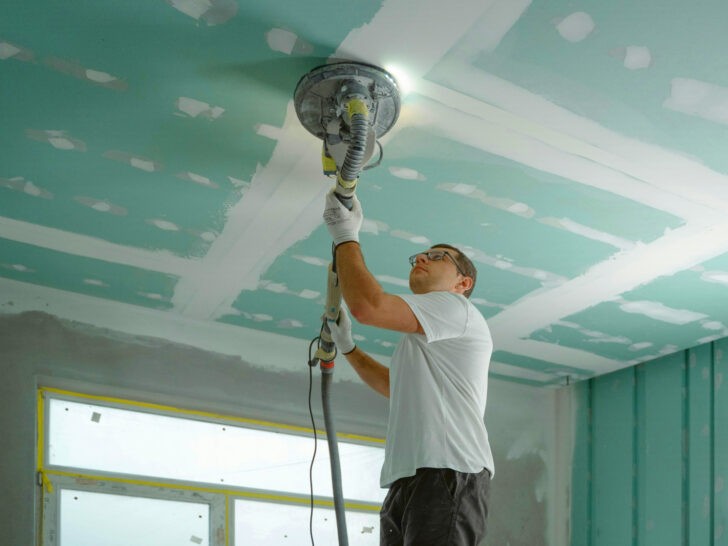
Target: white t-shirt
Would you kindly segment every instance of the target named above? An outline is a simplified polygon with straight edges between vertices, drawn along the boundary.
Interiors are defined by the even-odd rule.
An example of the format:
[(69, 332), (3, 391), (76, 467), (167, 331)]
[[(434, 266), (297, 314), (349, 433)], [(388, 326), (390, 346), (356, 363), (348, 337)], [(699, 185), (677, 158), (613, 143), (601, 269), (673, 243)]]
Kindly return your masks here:
[(390, 406), (384, 465), (381, 472), (380, 484), (384, 489), (400, 478), (414, 475), (419, 467), (448, 468), (461, 472), (476, 473), (486, 467), (493, 476), (494, 464), (484, 420), (487, 395), (488, 373), (493, 344), (489, 329), (483, 316), (466, 297), (454, 293), (440, 291), (424, 294), (399, 296), (410, 306), (426, 334), (405, 334), (395, 350), (390, 366)]

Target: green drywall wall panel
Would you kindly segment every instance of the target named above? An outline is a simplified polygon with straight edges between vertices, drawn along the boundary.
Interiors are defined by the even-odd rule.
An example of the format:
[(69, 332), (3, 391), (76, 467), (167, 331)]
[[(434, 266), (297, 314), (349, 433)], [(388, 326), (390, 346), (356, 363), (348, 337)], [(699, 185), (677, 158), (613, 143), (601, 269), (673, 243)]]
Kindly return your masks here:
[(714, 448), (714, 463), (713, 467), (714, 475), (714, 546), (728, 546), (728, 491), (726, 482), (728, 478), (728, 388), (725, 383), (728, 373), (728, 338), (714, 343), (714, 408), (713, 412)]
[(677, 546), (681, 544), (683, 488), (682, 458), (683, 405), (684, 354), (681, 352), (637, 367), (636, 396), (637, 433), (636, 472), (637, 543), (641, 546)]
[(687, 543), (693, 545), (710, 544), (712, 503), (712, 471), (711, 467), (712, 451), (712, 418), (713, 362), (712, 345), (707, 344), (688, 350), (688, 357), (686, 414), (687, 418), (687, 428), (686, 479), (687, 483), (686, 496), (687, 512), (685, 520), (687, 527)]
[(581, 381), (572, 387), (574, 406), (574, 423), (575, 437), (581, 441), (575, 442), (572, 458), (571, 518), (571, 545), (589, 545), (591, 519), (591, 463), (591, 411), (590, 404), (592, 381)]
[[(728, 337), (591, 380), (574, 394), (578, 413), (584, 413), (580, 405), (585, 398), (592, 417), (591, 426), (587, 426), (586, 417), (577, 414), (575, 424), (576, 443), (573, 457), (572, 546), (630, 545), (635, 546), (728, 546), (728, 491), (725, 486), (728, 475), (728, 392), (724, 384), (728, 371)], [(590, 446), (589, 455), (584, 454), (585, 446)]]
[(593, 421), (592, 463), (593, 473), (591, 546), (632, 545), (633, 529), (633, 516), (634, 414), (634, 368), (628, 368), (593, 381), (592, 417)]

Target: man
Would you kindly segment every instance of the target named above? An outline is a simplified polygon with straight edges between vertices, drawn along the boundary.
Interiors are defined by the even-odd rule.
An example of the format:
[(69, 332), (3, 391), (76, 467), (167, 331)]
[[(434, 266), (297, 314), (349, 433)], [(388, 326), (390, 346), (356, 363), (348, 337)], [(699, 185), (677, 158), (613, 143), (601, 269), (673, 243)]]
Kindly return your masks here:
[(324, 217), (335, 245), (336, 266), (343, 298), (357, 322), (404, 333), (388, 368), (358, 348), (352, 340), (351, 322), (343, 307), (338, 324), (330, 322), (332, 337), (338, 348), (366, 384), (390, 400), (389, 420), (380, 485), (389, 489), (380, 514), (381, 546), (476, 546), (485, 534), (488, 492), (494, 465), (483, 419), (487, 394), (487, 377), (492, 347), (491, 336), (484, 318), (468, 299), (476, 281), (476, 270), (468, 258), (450, 245), (437, 245), (412, 257), (409, 283), (413, 294), (398, 296), (386, 293), (366, 267), (358, 240), (363, 215), (356, 195), (350, 212), (339, 202), (332, 190), (327, 197)]

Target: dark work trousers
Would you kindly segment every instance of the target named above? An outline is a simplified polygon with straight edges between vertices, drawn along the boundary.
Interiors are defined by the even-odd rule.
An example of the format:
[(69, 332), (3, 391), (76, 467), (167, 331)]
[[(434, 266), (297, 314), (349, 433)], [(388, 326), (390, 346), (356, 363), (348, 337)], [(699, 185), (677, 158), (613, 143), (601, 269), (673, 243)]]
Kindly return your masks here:
[(490, 475), (487, 469), (477, 473), (463, 473), (448, 469), (422, 468), (417, 470), (416, 475), (397, 480), (391, 486), (380, 511), (380, 546), (477, 546), (485, 535), (488, 510), (487, 506), (490, 487)]

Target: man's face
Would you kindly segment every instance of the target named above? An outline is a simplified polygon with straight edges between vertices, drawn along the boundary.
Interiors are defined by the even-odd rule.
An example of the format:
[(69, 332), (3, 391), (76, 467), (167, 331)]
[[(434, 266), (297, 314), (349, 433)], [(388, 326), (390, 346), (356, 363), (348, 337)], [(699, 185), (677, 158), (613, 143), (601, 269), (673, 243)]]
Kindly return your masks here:
[(464, 278), (458, 271), (455, 262), (457, 252), (448, 248), (434, 247), (429, 250), (435, 250), (447, 253), (440, 260), (428, 259), (426, 253), (421, 253), (416, 256), (416, 261), (410, 272), (409, 279), (410, 288), (414, 294), (421, 294), (436, 291), (453, 291), (461, 293), (464, 291), (460, 287)]

